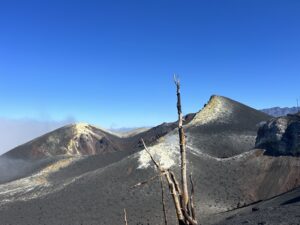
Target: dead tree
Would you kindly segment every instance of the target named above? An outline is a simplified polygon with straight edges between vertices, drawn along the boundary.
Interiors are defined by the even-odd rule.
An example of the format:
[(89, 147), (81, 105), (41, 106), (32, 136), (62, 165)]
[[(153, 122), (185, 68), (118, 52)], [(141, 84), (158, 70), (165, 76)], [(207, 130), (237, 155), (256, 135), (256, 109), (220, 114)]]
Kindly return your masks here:
[[(169, 188), (170, 194), (171, 194), (176, 213), (177, 220), (180, 225), (197, 225), (198, 223), (195, 216), (194, 199), (194, 186), (192, 178), (192, 175), (190, 175), (191, 190), (191, 196), (189, 196), (187, 177), (187, 170), (186, 147), (186, 142), (185, 135), (183, 127), (183, 117), (181, 105), (180, 85), (180, 81), (174, 76), (175, 83), (177, 92), (177, 102), (178, 122), (179, 144), (180, 150), (181, 166), (180, 168), (181, 182), (179, 183), (174, 173), (169, 169), (165, 169), (156, 161), (147, 147), (143, 139), (141, 140), (144, 146), (145, 151), (149, 154), (151, 160), (157, 169), (159, 174), (151, 178), (147, 181), (141, 182), (135, 185), (134, 187), (140, 186), (146, 184), (151, 181), (158, 177), (162, 178), (164, 176)], [(165, 209), (164, 198), (162, 200), (163, 204), (163, 208), (165, 220), (166, 225), (166, 213)], [(161, 184), (162, 192), (163, 194), (163, 187)]]
[(174, 79), (177, 91), (177, 102), (178, 122), (179, 144), (180, 148), (181, 160), (181, 175), (182, 195), (182, 206), (185, 211), (187, 211), (188, 207), (189, 198), (187, 180), (186, 156), (186, 145), (185, 134), (183, 128), (183, 117), (181, 103), (180, 87), (180, 83), (179, 78), (178, 80), (174, 74)]

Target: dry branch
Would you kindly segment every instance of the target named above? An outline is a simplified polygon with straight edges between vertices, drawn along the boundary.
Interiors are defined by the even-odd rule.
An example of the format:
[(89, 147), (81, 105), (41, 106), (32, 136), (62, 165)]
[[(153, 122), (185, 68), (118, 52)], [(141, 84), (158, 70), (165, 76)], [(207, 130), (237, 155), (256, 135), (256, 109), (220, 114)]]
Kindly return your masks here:
[(176, 186), (172, 179), (170, 175), (170, 173), (166, 173), (166, 175), (165, 176), (168, 183), (170, 192), (172, 196), (173, 201), (176, 212), (177, 217), (178, 221), (182, 221), (184, 220), (184, 216), (183, 216), (181, 204), (180, 199), (180, 197), (177, 191), (176, 190)]
[(190, 202), (192, 217), (194, 221), (196, 218), (195, 214), (194, 199), (194, 185), (192, 177), (192, 174), (190, 174), (191, 191)]
[(127, 216), (126, 209), (124, 207), (124, 221), (125, 225), (128, 225)]
[(131, 189), (139, 187), (147, 184), (151, 182), (157, 178), (163, 176), (165, 173), (166, 172), (159, 174), (152, 177), (147, 180), (140, 182), (131, 187)]
[[(147, 147), (143, 139), (141, 139), (142, 142), (144, 146), (145, 150), (149, 155), (152, 161), (156, 167), (159, 170), (160, 176), (163, 172), (164, 173), (171, 193), (175, 208), (178, 220), (184, 220), (183, 214), (182, 213), (179, 195), (177, 191), (179, 188), (179, 186), (174, 183), (172, 178), (171, 177), (170, 172), (163, 169), (161, 167), (155, 160), (151, 153)], [(174, 174), (173, 175), (174, 177)]]
[(162, 176), (160, 176), (160, 182), (162, 194), (162, 202), (164, 217), (164, 224), (167, 225), (168, 225), (167, 216), (165, 201), (164, 186)]
[(143, 139), (141, 139), (141, 140), (146, 151), (149, 155), (152, 161), (157, 168), (158, 170), (162, 172), (162, 169), (158, 163), (157, 163), (147, 147)]
[(169, 171), (170, 175), (171, 178), (174, 183), (176, 190), (179, 195), (181, 195), (182, 191), (181, 193), (181, 189), (179, 183), (176, 178), (173, 172), (171, 171)]

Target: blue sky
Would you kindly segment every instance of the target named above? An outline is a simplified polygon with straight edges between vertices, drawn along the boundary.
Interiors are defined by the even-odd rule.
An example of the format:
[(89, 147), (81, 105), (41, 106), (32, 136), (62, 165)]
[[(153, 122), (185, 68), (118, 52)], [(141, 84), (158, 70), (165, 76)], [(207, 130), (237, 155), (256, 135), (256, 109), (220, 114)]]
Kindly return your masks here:
[(198, 111), (212, 94), (223, 95), (257, 108), (277, 106), (294, 106), (300, 95), (299, 89), (300, 79), (300, 1), (296, 0), (204, 0), (190, 1), (168, 0), (130, 1), (55, 0), (31, 1), (0, 0), (0, 117), (13, 119), (28, 118), (38, 120), (64, 120), (68, 118), (108, 127), (130, 127), (154, 125), (176, 119), (175, 90), (172, 79), (173, 73), (178, 73), (182, 81), (183, 105), (185, 113)]

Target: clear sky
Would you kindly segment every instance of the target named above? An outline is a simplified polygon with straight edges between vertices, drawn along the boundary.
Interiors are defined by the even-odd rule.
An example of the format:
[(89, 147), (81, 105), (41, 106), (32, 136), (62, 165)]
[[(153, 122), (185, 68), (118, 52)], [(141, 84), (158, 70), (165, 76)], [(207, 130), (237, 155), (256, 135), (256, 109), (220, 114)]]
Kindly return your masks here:
[(153, 125), (176, 119), (175, 90), (172, 79), (173, 73), (178, 73), (182, 82), (184, 113), (199, 111), (212, 94), (223, 95), (257, 108), (277, 106), (294, 106), (300, 95), (300, 0), (192, 0), (188, 1), (178, 0), (119, 0), (94, 0), (0, 0), (0, 117), (16, 119), (27, 118), (39, 120), (62, 120), (69, 118), (109, 127), (129, 127)]

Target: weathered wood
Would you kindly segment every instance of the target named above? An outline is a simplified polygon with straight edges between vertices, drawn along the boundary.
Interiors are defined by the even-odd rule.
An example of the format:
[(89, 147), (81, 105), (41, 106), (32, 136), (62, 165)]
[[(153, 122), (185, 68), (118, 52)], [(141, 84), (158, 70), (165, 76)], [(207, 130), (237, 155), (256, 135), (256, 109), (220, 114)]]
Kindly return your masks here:
[(125, 207), (124, 210), (124, 221), (125, 225), (128, 225), (127, 217), (127, 213)]
[(158, 175), (154, 176), (146, 181), (139, 183), (132, 187), (136, 187), (141, 186), (159, 177), (160, 179), (162, 195), (162, 201), (164, 217), (164, 221), (165, 225), (168, 223), (167, 219), (167, 215), (165, 203), (165, 197), (163, 183), (163, 175), (167, 182), (172, 198), (175, 209), (178, 222), (179, 225), (197, 225), (198, 223), (196, 219), (194, 201), (194, 185), (191, 174), (190, 176), (191, 190), (191, 194), (189, 198), (189, 194), (187, 180), (187, 169), (186, 146), (186, 142), (185, 135), (183, 127), (183, 117), (181, 105), (180, 86), (180, 82), (174, 74), (174, 80), (176, 85), (177, 101), (178, 123), (179, 140), (181, 164), (180, 171), (181, 177), (180, 184), (177, 180), (173, 172), (169, 169), (162, 168), (160, 164), (156, 161), (147, 147), (143, 139), (141, 139), (142, 144), (143, 143), (145, 151), (148, 153), (152, 161), (159, 173)]
[(172, 196), (174, 205), (175, 208), (178, 221), (184, 221), (184, 217), (182, 212), (180, 200), (180, 197), (177, 191), (174, 183), (170, 175), (170, 173), (166, 173), (166, 175), (165, 176), (168, 183), (170, 192)]
[(143, 145), (146, 152), (147, 152), (155, 166), (157, 167), (157, 170), (158, 168), (161, 173), (162, 171), (162, 169), (160, 165), (158, 164), (160, 163), (157, 163), (147, 147), (143, 139), (141, 139)]
[(165, 173), (165, 177), (167, 181), (171, 195), (172, 195), (173, 202), (175, 207), (176, 213), (178, 220), (184, 220), (184, 217), (182, 213), (180, 201), (179, 195), (177, 191), (176, 192), (176, 187), (173, 181), (169, 172), (170, 171), (165, 171), (156, 161), (147, 147), (143, 139), (141, 139), (142, 142), (144, 146), (145, 151), (148, 153), (152, 161), (156, 167), (159, 171), (160, 174)]
[(147, 184), (151, 182), (157, 178), (162, 176), (165, 174), (163, 173), (156, 175), (152, 177), (147, 180), (140, 182), (132, 186), (131, 189), (133, 189)]
[(183, 127), (183, 117), (181, 104), (180, 85), (180, 80), (174, 74), (174, 79), (177, 91), (177, 104), (178, 122), (179, 142), (181, 158), (181, 177), (182, 193), (182, 197), (183, 203), (182, 207), (186, 210), (188, 206), (189, 197), (187, 179), (187, 175), (186, 156), (186, 144), (185, 135)]
[(195, 212), (194, 199), (194, 185), (192, 177), (192, 174), (190, 174), (191, 191), (190, 201), (191, 211), (191, 212), (193, 220), (196, 220)]
[(181, 193), (181, 189), (179, 183), (176, 178), (173, 172), (171, 171), (169, 171), (171, 178), (174, 183), (176, 190), (179, 195), (181, 195), (182, 191)]

